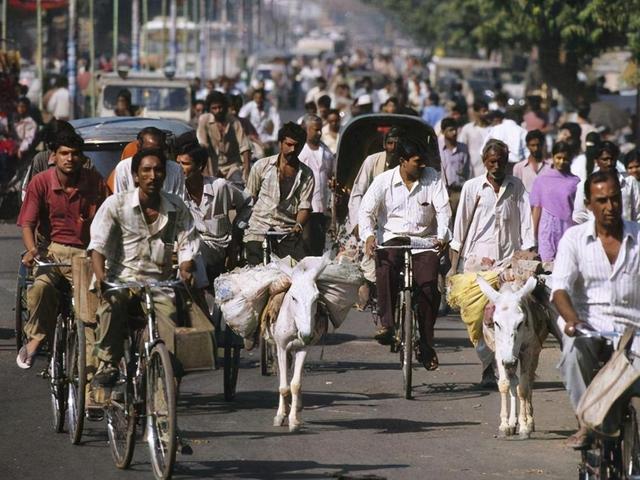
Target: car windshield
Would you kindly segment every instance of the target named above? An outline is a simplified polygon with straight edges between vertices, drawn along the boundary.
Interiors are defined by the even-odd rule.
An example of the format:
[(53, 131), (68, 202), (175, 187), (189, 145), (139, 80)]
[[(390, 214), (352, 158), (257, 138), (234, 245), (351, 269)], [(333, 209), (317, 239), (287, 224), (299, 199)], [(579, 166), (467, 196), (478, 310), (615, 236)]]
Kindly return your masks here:
[(182, 87), (146, 86), (127, 85), (126, 88), (121, 85), (110, 85), (105, 87), (104, 94), (104, 107), (108, 109), (115, 109), (116, 101), (119, 92), (125, 89), (131, 92), (132, 104), (148, 110), (159, 111), (183, 111), (189, 109), (189, 97), (187, 89)]

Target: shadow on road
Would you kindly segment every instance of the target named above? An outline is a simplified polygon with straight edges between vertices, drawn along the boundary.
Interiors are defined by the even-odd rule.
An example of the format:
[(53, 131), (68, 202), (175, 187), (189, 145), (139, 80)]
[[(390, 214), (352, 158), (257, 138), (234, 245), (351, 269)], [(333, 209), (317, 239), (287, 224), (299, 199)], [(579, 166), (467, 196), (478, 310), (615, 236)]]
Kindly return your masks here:
[(182, 462), (177, 464), (174, 472), (176, 476), (182, 476), (203, 478), (244, 478), (283, 479), (287, 480), (329, 478), (348, 480), (352, 479), (385, 480), (386, 477), (377, 475), (354, 475), (353, 472), (376, 471), (391, 469), (408, 468), (407, 464), (384, 464), (380, 465), (352, 464), (326, 464), (313, 461), (281, 461), (277, 460), (269, 461), (229, 460), (231, 461), (207, 462)]
[(367, 419), (341, 420), (309, 421), (308, 424), (333, 426), (340, 429), (357, 430), (374, 430), (376, 434), (422, 433), (434, 430), (440, 431), (453, 429), (459, 427), (465, 427), (474, 425), (478, 425), (482, 422), (469, 422), (461, 421), (436, 423), (438, 422), (427, 422), (417, 421), (395, 418), (371, 418)]
[(310, 363), (305, 365), (305, 369), (311, 373), (316, 372), (344, 373), (355, 370), (365, 371), (372, 370), (400, 370), (400, 366), (399, 362), (391, 362), (387, 363), (375, 362), (321, 362), (317, 363)]

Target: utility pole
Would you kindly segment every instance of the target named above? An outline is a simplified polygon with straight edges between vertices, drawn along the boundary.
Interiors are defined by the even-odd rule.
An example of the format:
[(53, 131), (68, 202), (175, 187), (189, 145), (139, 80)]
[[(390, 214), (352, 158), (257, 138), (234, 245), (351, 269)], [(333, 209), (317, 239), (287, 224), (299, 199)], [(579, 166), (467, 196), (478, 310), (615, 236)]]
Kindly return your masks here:
[(92, 118), (96, 116), (96, 107), (95, 96), (96, 92), (95, 77), (95, 43), (94, 20), (94, 0), (89, 0), (89, 41), (90, 59), (89, 63), (90, 71), (90, 110)]
[(76, 83), (76, 37), (77, 27), (76, 4), (76, 0), (69, 0), (68, 15), (68, 32), (67, 55), (67, 76), (70, 101), (70, 119), (75, 118)]
[(5, 48), (7, 45), (7, 6), (8, 0), (2, 0), (2, 19), (1, 17), (2, 25), (2, 43), (3, 41)]
[(170, 19), (169, 42), (169, 60), (168, 62), (169, 66), (173, 68), (175, 73), (177, 63), (177, 43), (176, 39), (177, 37), (176, 33), (177, 29), (177, 0), (170, 0)]
[(221, 14), (222, 32), (222, 39), (221, 43), (222, 53), (222, 76), (226, 75), (226, 70), (227, 48), (227, 25), (228, 21), (227, 0), (222, 0), (222, 10)]
[(143, 24), (142, 37), (142, 43), (143, 47), (142, 55), (144, 59), (144, 65), (147, 70), (149, 66), (148, 57), (148, 23), (149, 19), (148, 6), (148, 0), (142, 0), (142, 20)]
[(43, 66), (43, 62), (42, 19), (42, 9), (41, 0), (36, 0), (37, 24), (37, 51), (36, 55), (37, 69), (38, 78), (40, 82), (40, 89), (38, 101), (39, 108), (42, 112), (43, 108), (43, 93), (44, 89)]
[(207, 14), (205, 0), (200, 0), (199, 5), (199, 13), (200, 17), (199, 22), (199, 46), (200, 44), (199, 53), (199, 63), (200, 77), (203, 82), (207, 75), (207, 68), (206, 61), (209, 50), (208, 43)]
[(162, 27), (161, 38), (162, 58), (161, 56), (162, 69), (166, 65), (167, 55), (167, 11), (166, 0), (162, 0), (161, 5)]
[(137, 72), (140, 68), (140, 5), (139, 0), (132, 0), (132, 12), (131, 47), (132, 69)]
[(187, 60), (189, 48), (190, 31), (189, 24), (190, 26), (189, 13), (189, 0), (183, 0), (183, 12), (182, 44), (183, 64), (183, 73), (187, 73)]
[(118, 53), (118, 41), (119, 13), (119, 0), (113, 0), (113, 44), (112, 51), (113, 49), (112, 61), (113, 71), (117, 71), (118, 63), (117, 57)]

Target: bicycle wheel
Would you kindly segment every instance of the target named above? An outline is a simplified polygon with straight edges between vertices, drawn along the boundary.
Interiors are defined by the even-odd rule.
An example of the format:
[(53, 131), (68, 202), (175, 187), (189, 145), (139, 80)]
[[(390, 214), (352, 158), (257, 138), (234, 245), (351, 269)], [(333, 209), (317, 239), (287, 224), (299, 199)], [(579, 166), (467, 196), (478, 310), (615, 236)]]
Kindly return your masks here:
[(228, 326), (225, 330), (224, 359), (224, 397), (225, 401), (231, 401), (235, 398), (237, 382), (239, 370), (240, 352), (240, 347), (236, 344), (234, 346), (234, 334)]
[(411, 304), (411, 292), (403, 291), (402, 326), (403, 339), (402, 358), (403, 383), (404, 389), (404, 395), (406, 399), (412, 399), (412, 370), (413, 348), (413, 310)]
[(170, 478), (172, 473), (175, 460), (177, 442), (176, 393), (175, 382), (171, 360), (165, 344), (159, 343), (153, 349), (149, 358), (147, 369), (146, 409), (147, 419), (147, 435), (150, 452), (151, 462), (155, 477), (163, 479)]
[(66, 375), (68, 384), (67, 407), (67, 417), (68, 429), (71, 439), (72, 444), (78, 444), (81, 440), (83, 429), (85, 413), (85, 399), (87, 382), (86, 371), (86, 340), (84, 326), (83, 322), (80, 320), (73, 322), (67, 336), (66, 360)]
[(639, 422), (640, 408), (640, 398), (633, 397), (628, 407), (628, 410), (623, 422), (622, 441), (622, 468), (623, 478), (628, 479), (640, 475), (640, 426)]
[(136, 416), (133, 382), (132, 376), (136, 369), (136, 365), (128, 366), (127, 354), (121, 361), (119, 367), (119, 378), (118, 382), (111, 392), (111, 398), (106, 411), (107, 429), (111, 454), (117, 468), (124, 469), (128, 468), (131, 462), (135, 448)]
[(53, 418), (52, 424), (55, 431), (59, 433), (63, 431), (65, 421), (66, 401), (66, 387), (67, 385), (65, 377), (64, 353), (67, 333), (64, 319), (59, 314), (56, 324), (49, 363), (50, 395)]
[(27, 297), (26, 299), (27, 290), (24, 279), (18, 278), (16, 290), (15, 307), (15, 328), (16, 352), (18, 353), (21, 348), (27, 341), (24, 331), (24, 326), (28, 320)]

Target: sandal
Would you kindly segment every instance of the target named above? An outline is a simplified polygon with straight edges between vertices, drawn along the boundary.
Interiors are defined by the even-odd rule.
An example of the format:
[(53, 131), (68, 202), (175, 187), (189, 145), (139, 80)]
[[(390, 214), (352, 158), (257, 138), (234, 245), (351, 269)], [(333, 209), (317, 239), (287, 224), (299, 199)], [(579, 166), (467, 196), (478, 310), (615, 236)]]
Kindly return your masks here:
[(419, 361), (423, 364), (424, 368), (429, 371), (436, 371), (439, 367), (439, 361), (436, 352), (434, 348), (425, 344), (420, 346), (416, 353)]

